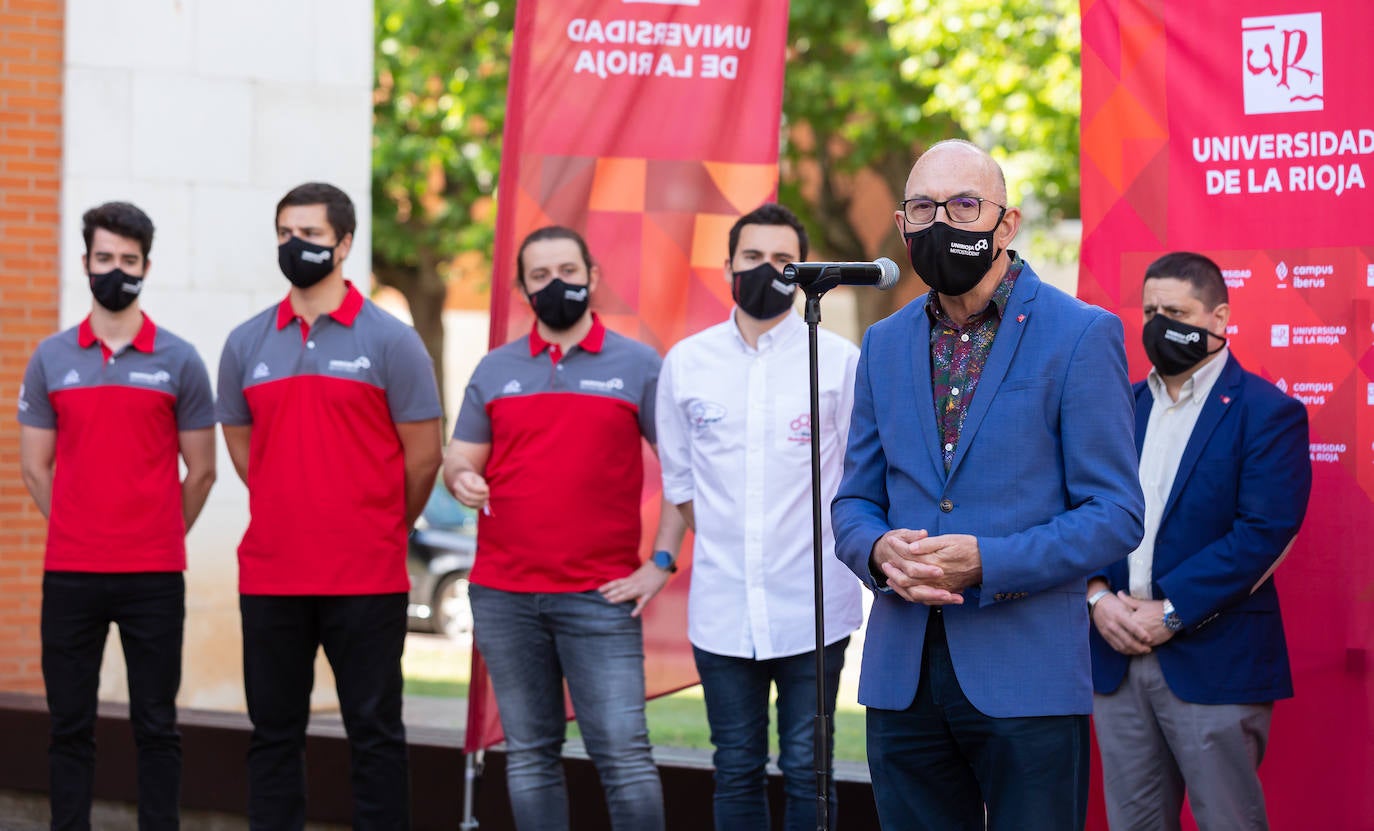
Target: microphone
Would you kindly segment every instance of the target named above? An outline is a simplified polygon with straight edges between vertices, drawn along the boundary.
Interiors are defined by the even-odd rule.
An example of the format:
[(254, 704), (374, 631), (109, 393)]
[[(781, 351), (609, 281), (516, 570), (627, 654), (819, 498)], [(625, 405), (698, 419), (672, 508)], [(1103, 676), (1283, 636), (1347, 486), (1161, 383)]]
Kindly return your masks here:
[(882, 290), (890, 289), (898, 282), (900, 271), (896, 263), (888, 258), (884, 257), (871, 262), (799, 262), (787, 264), (783, 271), (783, 279), (801, 286), (805, 290), (827, 290), (837, 285), (872, 286)]

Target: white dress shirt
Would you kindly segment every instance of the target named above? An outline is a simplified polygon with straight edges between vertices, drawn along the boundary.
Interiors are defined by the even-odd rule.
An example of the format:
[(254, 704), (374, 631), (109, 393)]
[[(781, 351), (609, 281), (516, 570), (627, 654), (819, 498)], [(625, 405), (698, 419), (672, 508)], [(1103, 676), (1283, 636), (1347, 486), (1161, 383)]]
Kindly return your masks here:
[[(692, 501), (696, 527), (688, 610), (688, 637), (697, 648), (719, 655), (763, 660), (800, 654), (815, 649), (811, 488), (808, 340), (806, 323), (794, 312), (759, 338), (757, 350), (746, 344), (735, 322), (732, 318), (681, 341), (666, 356), (660, 375), (657, 396), (658, 447), (666, 497), (676, 505)], [(852, 573), (835, 558), (829, 506), (841, 479), (859, 349), (840, 336), (822, 329), (818, 334), (823, 543), (826, 645), (842, 639), (862, 624), (860, 585)]]
[(1145, 500), (1144, 533), (1140, 546), (1128, 556), (1129, 593), (1137, 599), (1152, 599), (1153, 560), (1155, 543), (1165, 507), (1183, 454), (1204, 404), (1229, 358), (1229, 349), (1225, 346), (1215, 357), (1183, 383), (1177, 402), (1172, 400), (1160, 375), (1153, 367), (1146, 379), (1153, 399), (1141, 453), (1139, 475)]

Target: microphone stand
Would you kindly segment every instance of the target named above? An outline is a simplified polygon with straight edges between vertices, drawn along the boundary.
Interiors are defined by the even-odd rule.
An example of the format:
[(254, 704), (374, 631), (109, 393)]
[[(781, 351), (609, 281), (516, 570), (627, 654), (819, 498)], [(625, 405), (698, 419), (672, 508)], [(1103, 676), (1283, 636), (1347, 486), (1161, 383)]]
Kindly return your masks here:
[(800, 287), (806, 296), (804, 318), (808, 327), (810, 407), (813, 556), (815, 635), (816, 708), (813, 741), (816, 781), (816, 831), (830, 831), (830, 744), (829, 715), (826, 711), (824, 600), (823, 593), (823, 549), (820, 458), (820, 428), (818, 364), (818, 326), (821, 320), (820, 300), (827, 291), (840, 284), (842, 274), (840, 268), (826, 268), (819, 278)]

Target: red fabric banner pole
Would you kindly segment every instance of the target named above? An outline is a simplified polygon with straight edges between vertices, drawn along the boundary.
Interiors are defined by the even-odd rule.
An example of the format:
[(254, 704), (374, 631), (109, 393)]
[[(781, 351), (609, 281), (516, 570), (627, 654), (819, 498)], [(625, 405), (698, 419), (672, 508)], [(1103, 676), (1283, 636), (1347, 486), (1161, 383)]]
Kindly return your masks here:
[[(533, 320), (527, 302), (515, 287), (515, 247), (531, 230), (556, 223), (582, 232), (600, 269), (602, 279), (592, 306), (608, 326), (664, 352), (680, 338), (724, 319), (733, 302), (723, 272), (728, 230), (736, 217), (775, 197), (788, 5), (785, 0), (739, 3), (728, 0), (522, 0), (518, 5), (498, 197), (490, 344), (493, 348), (527, 332)], [(650, 698), (697, 683), (685, 621), (690, 553), (685, 551), (684, 567), (646, 609), (644, 623), (646, 686)], [(501, 741), (494, 700), (475, 653), (466, 746), (469, 751)], [(641, 514), (645, 532), (640, 554), (647, 556), (657, 519), (661, 485), (656, 460), (645, 448), (646, 475)]]
[[(1169, 250), (1192, 250), (1209, 256), (1223, 268), (1231, 300), (1230, 350), (1245, 367), (1305, 404), (1309, 416), (1313, 488), (1304, 526), (1275, 579), (1279, 589), (1296, 697), (1278, 702), (1262, 767), (1269, 817), (1274, 828), (1365, 829), (1374, 817), (1374, 713), (1370, 695), (1374, 664), (1374, 401), (1374, 245), (1367, 219), (1374, 215), (1374, 119), (1369, 90), (1374, 58), (1365, 41), (1374, 24), (1374, 6), (1362, 0), (1216, 0), (1083, 0), (1082, 210), (1084, 228), (1079, 296), (1120, 313), (1126, 328), (1133, 378), (1144, 378), (1148, 367), (1140, 342), (1142, 277), (1147, 264)], [(1091, 827), (1106, 828), (1098, 783)]]

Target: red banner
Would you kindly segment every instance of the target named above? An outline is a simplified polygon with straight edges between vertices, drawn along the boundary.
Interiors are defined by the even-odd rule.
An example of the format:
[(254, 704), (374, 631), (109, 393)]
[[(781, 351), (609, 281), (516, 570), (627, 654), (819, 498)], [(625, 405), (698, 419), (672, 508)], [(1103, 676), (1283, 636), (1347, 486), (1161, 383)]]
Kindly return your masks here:
[[(1374, 27), (1374, 5), (1362, 0), (1083, 0), (1082, 214), (1084, 235), (1079, 293), (1085, 299), (1117, 311), (1125, 322), (1133, 377), (1142, 378), (1149, 367), (1140, 345), (1142, 276), (1145, 266), (1162, 252), (1182, 249), (1202, 252), (1222, 265), (1233, 308), (1229, 345), (1244, 366), (1308, 405), (1314, 487), (1304, 528), (1278, 576), (1297, 696), (1276, 706), (1271, 740), (1261, 769), (1273, 828), (1374, 828), (1374, 722), (1369, 688), (1374, 665), (1374, 325), (1374, 234), (1368, 227), (1374, 209), (1374, 115), (1370, 95), (1374, 57), (1365, 40)], [(1094, 811), (1095, 827), (1106, 828), (1098, 794)]]
[[(730, 0), (523, 0), (518, 4), (500, 183), (492, 298), (491, 347), (528, 333), (534, 317), (515, 284), (514, 259), (520, 239), (538, 227), (557, 223), (582, 231), (602, 272), (594, 307), (609, 327), (665, 351), (679, 339), (724, 319), (732, 303), (723, 272), (729, 228), (737, 218), (775, 195), (787, 17), (787, 0), (741, 3)], [(680, 572), (645, 611), (646, 677), (650, 698), (698, 683), (685, 628), (688, 575)], [(466, 746), (469, 751), (499, 742), (502, 733), (479, 656), (474, 655)], [(643, 553), (647, 555), (657, 520), (660, 484), (656, 461), (646, 453)]]

